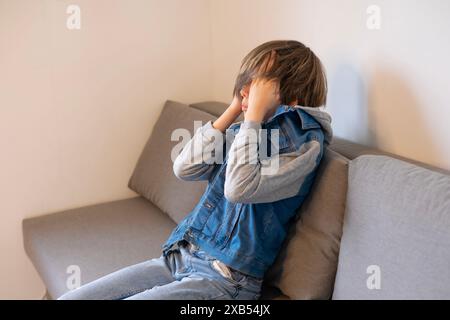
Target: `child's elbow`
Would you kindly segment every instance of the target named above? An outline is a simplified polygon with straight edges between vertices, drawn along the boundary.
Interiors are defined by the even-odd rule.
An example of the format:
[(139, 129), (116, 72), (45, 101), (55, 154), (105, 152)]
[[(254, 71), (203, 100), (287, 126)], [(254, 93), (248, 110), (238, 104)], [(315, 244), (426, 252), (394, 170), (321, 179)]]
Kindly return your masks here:
[(178, 179), (188, 181), (193, 180), (192, 174), (187, 170), (186, 171), (186, 167), (182, 165), (183, 164), (176, 161), (175, 160), (173, 167), (173, 172), (174, 174)]
[(238, 193), (231, 191), (227, 191), (229, 190), (225, 189), (224, 194), (225, 198), (230, 202), (235, 203), (241, 202), (242, 199), (241, 198)]
[(225, 184), (224, 189), (224, 195), (226, 199), (230, 202), (235, 203), (251, 203), (252, 201), (243, 191), (238, 188)]

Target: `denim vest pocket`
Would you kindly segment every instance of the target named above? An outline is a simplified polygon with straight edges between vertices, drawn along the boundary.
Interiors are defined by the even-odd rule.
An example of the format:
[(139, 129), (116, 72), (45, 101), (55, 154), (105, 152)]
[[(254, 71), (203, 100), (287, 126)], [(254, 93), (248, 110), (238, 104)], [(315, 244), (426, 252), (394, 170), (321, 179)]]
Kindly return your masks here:
[(204, 235), (211, 238), (215, 238), (217, 234), (219, 229), (221, 229), (222, 225), (226, 223), (226, 217), (228, 217), (234, 209), (236, 204), (229, 202), (219, 201), (216, 207), (213, 212), (211, 212), (201, 230)]
[[(268, 157), (278, 153), (280, 154), (289, 152), (293, 151), (293, 145), (285, 128), (280, 124), (278, 120), (276, 122), (272, 122), (265, 125), (264, 127), (267, 131), (267, 137), (270, 142), (268, 148)], [(273, 130), (278, 130), (278, 135), (277, 133)], [(277, 146), (274, 150), (273, 148)]]
[(194, 227), (198, 230), (203, 232), (207, 236), (211, 237), (215, 232), (218, 227), (217, 225), (223, 220), (224, 213), (229, 210), (228, 207), (232, 204), (225, 200), (224, 195), (224, 186), (226, 171), (226, 165), (228, 160), (227, 156), (223, 164), (219, 166), (215, 175), (209, 182), (206, 190), (201, 200), (201, 208), (200, 206), (201, 215), (199, 218), (200, 222)]
[(237, 203), (234, 207), (225, 218), (224, 221), (218, 230), (217, 230), (215, 238), (219, 249), (222, 249), (227, 246), (228, 243), (234, 234), (241, 215), (242, 209), (244, 205), (243, 203)]
[(222, 165), (216, 171), (215, 177), (210, 180), (204, 193), (197, 204), (196, 208), (193, 210), (197, 213), (192, 227), (198, 231), (202, 231), (205, 227), (210, 217), (217, 213), (223, 211), (223, 188), (226, 166)]

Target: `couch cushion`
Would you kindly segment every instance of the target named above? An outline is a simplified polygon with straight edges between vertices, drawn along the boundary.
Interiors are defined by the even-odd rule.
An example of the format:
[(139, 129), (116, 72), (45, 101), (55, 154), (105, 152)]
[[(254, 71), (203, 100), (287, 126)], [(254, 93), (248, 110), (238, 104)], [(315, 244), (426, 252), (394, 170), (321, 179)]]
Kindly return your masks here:
[(382, 155), (401, 160), (435, 171), (449, 175), (450, 171), (422, 162), (384, 151), (375, 147), (371, 147), (353, 142), (340, 138), (334, 137), (331, 144), (330, 144), (329, 148), (351, 160), (352, 160), (362, 155)]
[(206, 101), (202, 102), (199, 102), (190, 104), (189, 106), (196, 109), (206, 112), (215, 116), (218, 117), (225, 111), (228, 105), (222, 102), (214, 101)]
[(171, 159), (172, 148), (181, 141), (171, 141), (171, 136), (175, 129), (187, 129), (192, 137), (194, 130), (194, 120), (201, 121), (203, 124), (210, 120), (214, 120), (216, 117), (206, 112), (191, 108), (184, 104), (168, 100), (165, 105), (159, 118), (156, 123), (133, 172), (128, 184), (130, 188), (155, 204), (175, 221), (179, 222), (194, 208), (204, 191), (207, 183), (205, 181), (189, 182), (178, 179), (173, 172), (173, 162)]
[(347, 186), (347, 171), (348, 159), (332, 151), (327, 149), (321, 163), (313, 186), (309, 195), (298, 212), (299, 219), (292, 224), (283, 246), (274, 264), (266, 275), (267, 282), (280, 288), (283, 293), (293, 299), (327, 299), (331, 297), (337, 265), (340, 239), (342, 234), (342, 224), (345, 207), (345, 202)]
[(385, 156), (361, 156), (350, 162), (349, 169), (349, 185), (340, 254), (333, 299), (450, 299), (450, 217), (450, 176), (435, 172), (418, 166)]
[(282, 293), (279, 289), (279, 288), (271, 286), (266, 283), (263, 283), (261, 290), (261, 295), (259, 299), (262, 300), (290, 300), (290, 298)]
[(72, 265), (78, 265), (81, 271), (81, 284), (87, 283), (116, 270), (161, 255), (161, 246), (176, 224), (155, 206), (141, 196), (134, 198), (93, 205), (29, 219), (23, 220), (23, 233), (25, 250), (35, 266), (44, 282), (51, 297), (56, 298), (68, 291), (66, 284), (68, 277), (67, 268)]

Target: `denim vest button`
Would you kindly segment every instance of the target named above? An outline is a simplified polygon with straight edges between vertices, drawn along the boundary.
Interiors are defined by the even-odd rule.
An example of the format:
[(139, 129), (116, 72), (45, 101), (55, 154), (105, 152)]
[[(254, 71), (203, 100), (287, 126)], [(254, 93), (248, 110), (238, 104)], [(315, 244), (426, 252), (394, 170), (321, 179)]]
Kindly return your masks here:
[(212, 205), (210, 203), (206, 202), (205, 201), (204, 206), (208, 208), (208, 209), (212, 208)]

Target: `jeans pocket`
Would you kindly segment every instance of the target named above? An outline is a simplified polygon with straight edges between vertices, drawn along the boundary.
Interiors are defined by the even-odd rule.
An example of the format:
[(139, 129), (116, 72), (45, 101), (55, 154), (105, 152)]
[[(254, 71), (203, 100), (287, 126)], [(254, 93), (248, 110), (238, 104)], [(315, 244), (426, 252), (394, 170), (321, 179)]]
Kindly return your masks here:
[(262, 282), (264, 281), (256, 279), (250, 276), (248, 276), (245, 284), (241, 289), (239, 293), (239, 299), (252, 300), (257, 300), (261, 297), (262, 291)]
[(211, 260), (213, 261), (209, 261), (210, 268), (212, 269), (230, 284), (238, 288), (244, 286), (245, 286), (247, 279), (248, 276), (238, 271), (228, 267), (227, 266), (228, 270), (222, 270), (220, 266), (218, 265), (217, 260)]
[(189, 253), (187, 248), (185, 247), (180, 247), (179, 251), (176, 257), (175, 258), (176, 262), (176, 266), (175, 275), (177, 278), (181, 278), (185, 276), (194, 271), (192, 261), (192, 257)]
[(248, 279), (248, 275), (242, 273), (236, 270), (229, 268), (229, 269), (231, 273), (232, 280), (234, 280), (237, 284), (241, 284), (245, 282), (246, 283)]

